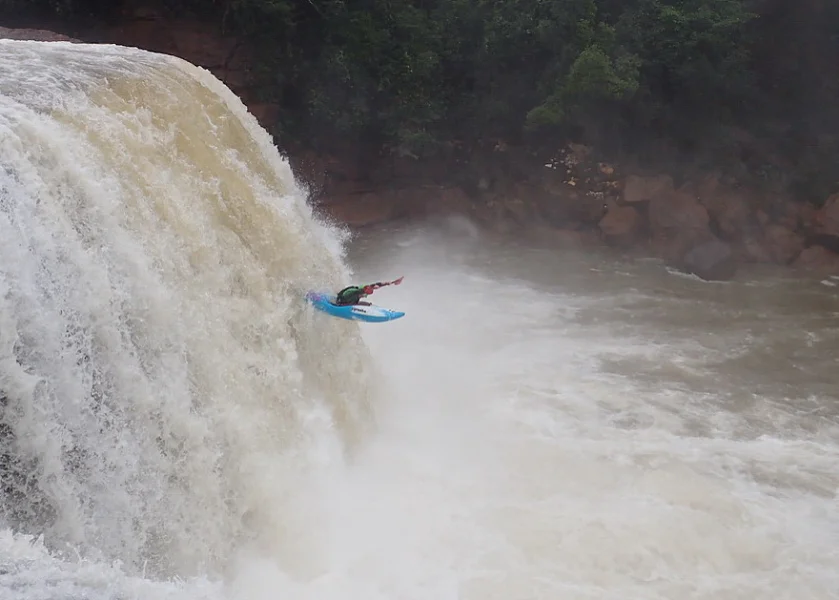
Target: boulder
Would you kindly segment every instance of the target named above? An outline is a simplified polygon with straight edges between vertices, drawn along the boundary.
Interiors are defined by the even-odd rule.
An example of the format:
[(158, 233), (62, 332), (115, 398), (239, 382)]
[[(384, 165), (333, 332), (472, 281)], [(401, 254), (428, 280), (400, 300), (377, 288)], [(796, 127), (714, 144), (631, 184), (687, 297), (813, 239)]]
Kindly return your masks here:
[(818, 212), (815, 206), (807, 202), (802, 202), (795, 205), (798, 211), (798, 227), (800, 228), (803, 235), (809, 235), (814, 232), (815, 229)]
[(746, 195), (738, 190), (717, 187), (712, 191), (700, 191), (699, 201), (706, 209), (710, 217), (717, 226), (721, 237), (729, 241), (740, 239), (751, 228), (753, 221), (749, 200)]
[(712, 239), (695, 246), (685, 254), (676, 266), (685, 272), (693, 274), (705, 280), (712, 281), (724, 281), (733, 278), (737, 270), (737, 262), (734, 254), (729, 244), (717, 239)]
[(637, 241), (641, 228), (642, 221), (639, 212), (632, 206), (619, 205), (613, 202), (608, 205), (607, 211), (599, 223), (600, 230), (605, 240), (611, 245), (622, 247), (628, 247)]
[(624, 182), (622, 198), (625, 203), (631, 204), (641, 202), (650, 201), (660, 197), (672, 195), (674, 191), (674, 183), (672, 177), (665, 175), (661, 175), (648, 177), (629, 175)]
[(839, 254), (817, 245), (808, 247), (803, 250), (793, 264), (795, 267), (811, 271), (816, 271), (827, 274), (839, 274)]
[(737, 243), (737, 255), (741, 261), (754, 263), (770, 263), (774, 262), (773, 256), (762, 238), (746, 237)]
[(657, 198), (650, 202), (649, 212), (650, 226), (654, 235), (666, 235), (690, 232), (696, 232), (703, 235), (708, 231), (709, 217), (707, 210), (693, 197), (680, 191), (665, 196)]
[(533, 207), (530, 211), (531, 218), (544, 222), (554, 227), (565, 228), (574, 228), (581, 225), (592, 226), (596, 225), (603, 216), (605, 203), (602, 194), (595, 191), (588, 191), (564, 184), (556, 184), (545, 186), (540, 186), (525, 182), (515, 184), (507, 194)]
[(822, 207), (815, 213), (814, 225), (815, 233), (819, 234), (839, 237), (839, 194), (834, 194), (828, 198)]
[(765, 245), (774, 262), (785, 265), (789, 264), (800, 254), (804, 247), (804, 238), (788, 227), (780, 224), (771, 224), (766, 227), (764, 234)]
[(789, 230), (795, 231), (801, 229), (801, 212), (798, 203), (783, 199), (779, 199), (775, 206), (775, 223)]
[(670, 261), (679, 261), (688, 250), (713, 238), (709, 225), (709, 216), (707, 210), (693, 196), (683, 192), (674, 193), (653, 199), (649, 204), (649, 225), (652, 238), (652, 247), (664, 259)]

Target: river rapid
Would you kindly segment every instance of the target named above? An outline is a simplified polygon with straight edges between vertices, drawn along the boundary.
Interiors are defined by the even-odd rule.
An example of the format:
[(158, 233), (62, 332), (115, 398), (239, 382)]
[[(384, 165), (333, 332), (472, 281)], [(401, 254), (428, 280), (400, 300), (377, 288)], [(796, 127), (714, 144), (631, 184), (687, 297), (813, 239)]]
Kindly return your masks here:
[[(671, 271), (652, 260), (617, 260), (609, 250), (582, 252), (488, 238), (467, 221), (455, 218), (443, 223), (362, 234), (350, 257), (360, 265), (359, 280), (377, 280), (407, 274), (403, 286), (376, 292), (377, 303), (407, 310), (408, 317), (390, 326), (365, 328), (364, 334), (394, 394), (384, 410), (393, 429), (385, 456), (400, 448), (406, 464), (416, 464), (415, 478), (434, 482), (427, 510), (413, 493), (402, 497), (418, 515), (402, 526), (417, 535), (429, 535), (424, 514), (446, 514), (437, 534), (457, 548), (478, 531), (457, 572), (474, 571), (469, 598), (834, 598), (839, 594), (839, 518), (836, 513), (839, 466), (839, 301), (836, 278), (809, 278), (781, 269), (745, 271), (732, 283), (709, 283)], [(439, 562), (454, 550), (436, 540), (425, 552)]]

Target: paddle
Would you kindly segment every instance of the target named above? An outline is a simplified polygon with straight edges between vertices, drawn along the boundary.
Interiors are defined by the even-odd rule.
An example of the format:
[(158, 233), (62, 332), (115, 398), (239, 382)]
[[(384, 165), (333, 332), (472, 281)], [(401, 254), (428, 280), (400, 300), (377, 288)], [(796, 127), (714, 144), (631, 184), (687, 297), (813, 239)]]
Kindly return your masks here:
[(381, 283), (383, 282), (381, 282), (373, 284), (372, 287), (376, 289), (387, 286), (392, 285), (397, 285), (401, 284), (401, 283), (404, 278), (404, 276), (401, 277), (393, 281)]

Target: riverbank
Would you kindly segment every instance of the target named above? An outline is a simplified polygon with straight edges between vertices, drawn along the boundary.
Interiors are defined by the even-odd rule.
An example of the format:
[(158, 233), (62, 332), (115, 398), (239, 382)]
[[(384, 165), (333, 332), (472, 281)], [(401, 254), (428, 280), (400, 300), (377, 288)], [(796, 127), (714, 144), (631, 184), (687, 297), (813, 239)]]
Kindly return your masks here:
[(293, 159), (300, 178), (309, 183), (315, 205), (331, 218), (355, 228), (445, 214), (461, 214), (492, 231), (529, 237), (538, 236), (569, 246), (605, 245), (619, 252), (639, 253), (663, 259), (669, 265), (709, 280), (729, 280), (743, 263), (773, 264), (839, 274), (839, 196), (830, 197), (820, 208), (789, 196), (750, 187), (720, 173), (708, 172), (679, 182), (668, 173), (639, 173), (599, 160), (595, 149), (570, 143), (547, 162), (513, 149), (496, 147), (495, 164), (482, 173), (470, 165), (451, 164), (452, 171), (462, 169), (463, 183), (453, 184), (425, 169), (427, 179), (416, 177), (408, 166), (393, 164), (378, 178), (387, 180), (386, 185), (353, 172), (337, 162), (315, 157)]

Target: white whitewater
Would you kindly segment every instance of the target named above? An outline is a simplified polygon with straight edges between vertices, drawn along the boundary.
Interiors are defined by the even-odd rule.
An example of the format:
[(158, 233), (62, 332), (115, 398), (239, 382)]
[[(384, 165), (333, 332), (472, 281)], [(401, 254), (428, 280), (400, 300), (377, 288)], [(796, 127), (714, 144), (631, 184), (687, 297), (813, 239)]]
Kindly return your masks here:
[(265, 544), (269, 553), (299, 552), (296, 541), (284, 545), (282, 532), (297, 526), (283, 499), (293, 490), (301, 438), (316, 433), (312, 418), (339, 424), (343, 438), (335, 442), (352, 445), (371, 422), (366, 355), (356, 329), (334, 320), (309, 324), (299, 298), (310, 287), (336, 286), (346, 279), (339, 234), (316, 222), (285, 161), (240, 101), (211, 74), (177, 59), (120, 47), (0, 41), (0, 386), (3, 396), (3, 520), (15, 531), (44, 535), (48, 548), (63, 554), (122, 561), (129, 572), (184, 576), (214, 572), (228, 563), (232, 551), (243, 544)]
[[(487, 241), (468, 223), (364, 235), (344, 258), (342, 233), (316, 220), (271, 140), (235, 97), (209, 74), (179, 60), (124, 48), (0, 41), (0, 391), (0, 599), (299, 600), (822, 600), (839, 597), (839, 408), (837, 366), (839, 300), (831, 284), (766, 277), (720, 285), (669, 275), (660, 266)], [(349, 262), (357, 266), (356, 282), (406, 276), (403, 286), (377, 291), (376, 303), (408, 312), (404, 320), (384, 325), (360, 325), (316, 315), (300, 306), (300, 292), (310, 287), (337, 287), (349, 279)]]

